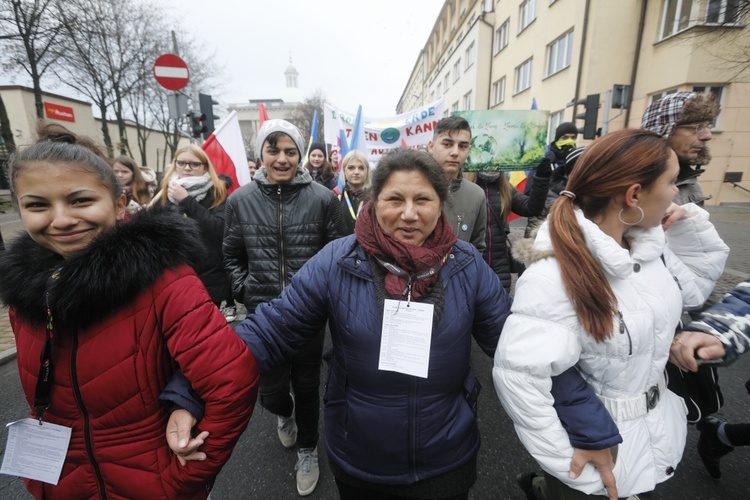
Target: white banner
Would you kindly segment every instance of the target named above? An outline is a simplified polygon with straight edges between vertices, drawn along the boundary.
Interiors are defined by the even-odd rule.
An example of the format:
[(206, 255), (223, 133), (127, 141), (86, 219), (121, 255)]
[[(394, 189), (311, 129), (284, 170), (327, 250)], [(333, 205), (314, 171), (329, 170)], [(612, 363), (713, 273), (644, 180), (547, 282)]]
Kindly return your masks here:
[[(384, 153), (390, 149), (400, 147), (404, 145), (414, 148), (427, 144), (433, 137), (434, 128), (443, 115), (444, 102), (442, 98), (434, 102), (406, 113), (391, 117), (381, 118), (363, 117), (366, 148), (371, 163), (376, 164)], [(339, 130), (344, 129), (348, 141), (350, 142), (356, 114), (345, 111), (326, 103), (324, 117), (324, 134), (325, 142), (334, 146), (338, 145)]]

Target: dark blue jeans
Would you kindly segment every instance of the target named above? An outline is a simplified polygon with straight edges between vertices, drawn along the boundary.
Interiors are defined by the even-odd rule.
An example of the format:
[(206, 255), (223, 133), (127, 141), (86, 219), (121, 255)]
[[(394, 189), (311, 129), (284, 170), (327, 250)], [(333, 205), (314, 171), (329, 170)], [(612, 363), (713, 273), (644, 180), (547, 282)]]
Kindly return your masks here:
[[(325, 328), (300, 351), (292, 357), (290, 361), (274, 368), (261, 376), (259, 389), (261, 405), (270, 412), (286, 417), (291, 416), (293, 405), (298, 429), (297, 443), (299, 448), (312, 448), (316, 447), (318, 439), (319, 412), (320, 400), (319, 392), (320, 374), (325, 333)], [(290, 384), (295, 397), (293, 404), (289, 389)]]

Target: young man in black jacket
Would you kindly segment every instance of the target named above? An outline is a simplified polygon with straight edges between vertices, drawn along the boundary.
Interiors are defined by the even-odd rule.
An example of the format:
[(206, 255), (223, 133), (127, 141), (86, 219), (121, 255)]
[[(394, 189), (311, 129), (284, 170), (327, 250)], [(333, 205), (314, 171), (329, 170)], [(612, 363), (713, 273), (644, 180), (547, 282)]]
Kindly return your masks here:
[[(304, 142), (298, 128), (284, 120), (266, 120), (258, 133), (257, 146), (263, 165), (255, 174), (252, 182), (236, 190), (227, 201), (223, 248), (225, 267), (230, 277), (235, 300), (243, 302), (249, 314), (253, 313), (258, 305), (278, 296), (294, 274), (327, 243), (347, 233), (339, 202), (332, 191), (315, 182), (300, 162), (304, 149)], [(303, 496), (311, 494), (319, 478), (317, 454), (319, 411), (319, 382), (324, 336), (325, 330), (286, 364), (262, 375), (259, 392), (261, 405), (278, 416), (277, 432), (283, 447), (298, 446), (298, 460), (295, 467), (298, 493)], [(290, 393), (290, 382), (294, 397)]]

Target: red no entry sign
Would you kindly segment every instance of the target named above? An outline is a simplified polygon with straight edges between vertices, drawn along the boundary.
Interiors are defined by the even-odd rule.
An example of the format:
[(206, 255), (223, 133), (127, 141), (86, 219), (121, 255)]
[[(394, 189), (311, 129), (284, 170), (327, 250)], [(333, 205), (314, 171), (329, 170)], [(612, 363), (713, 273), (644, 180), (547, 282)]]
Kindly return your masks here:
[(153, 73), (158, 83), (165, 88), (169, 90), (176, 91), (180, 90), (186, 86), (189, 80), (189, 72), (187, 64), (178, 56), (174, 54), (165, 54), (158, 57), (153, 66)]

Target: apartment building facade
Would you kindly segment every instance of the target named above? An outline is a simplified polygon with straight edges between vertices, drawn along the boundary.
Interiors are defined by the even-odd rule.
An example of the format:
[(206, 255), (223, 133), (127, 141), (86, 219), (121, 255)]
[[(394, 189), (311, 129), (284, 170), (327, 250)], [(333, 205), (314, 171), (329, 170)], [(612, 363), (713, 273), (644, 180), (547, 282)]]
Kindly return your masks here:
[(705, 193), (712, 196), (708, 204), (733, 203), (750, 205), (750, 33), (741, 3), (729, 0), (446, 0), (413, 70), (398, 105), (398, 113), (410, 110), (416, 103), (444, 96), (447, 114), (466, 109), (529, 109), (534, 105), (550, 112), (550, 129), (584, 111), (579, 101), (597, 93), (601, 97), (596, 126), (603, 132), (640, 126), (641, 116), (651, 102), (670, 92), (691, 90), (715, 92), (723, 108), (712, 128), (714, 137), (710, 144), (713, 160), (699, 180)]

